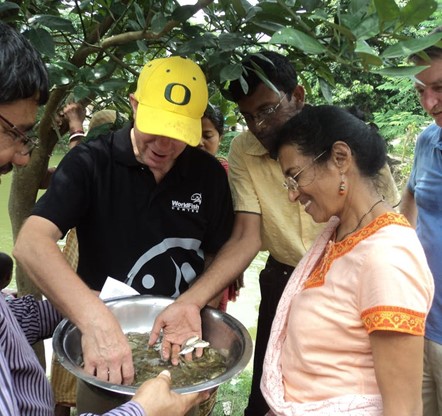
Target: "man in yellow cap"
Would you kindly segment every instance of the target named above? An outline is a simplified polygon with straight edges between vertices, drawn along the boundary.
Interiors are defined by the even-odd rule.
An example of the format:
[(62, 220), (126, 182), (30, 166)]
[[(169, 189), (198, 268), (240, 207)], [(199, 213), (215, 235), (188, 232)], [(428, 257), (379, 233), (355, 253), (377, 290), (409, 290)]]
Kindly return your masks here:
[[(215, 254), (229, 237), (233, 222), (232, 201), (225, 171), (215, 158), (197, 148), (201, 135), (201, 119), (208, 102), (207, 84), (202, 70), (191, 60), (179, 56), (152, 60), (141, 71), (136, 92), (130, 96), (135, 122), (109, 134), (76, 146), (63, 159), (53, 176), (49, 188), (37, 204), (18, 236), (14, 254), (30, 277), (61, 312), (81, 329), (85, 372), (112, 383), (132, 383), (134, 374), (130, 347), (118, 323), (94, 292), (101, 290), (107, 276), (126, 282), (140, 293), (178, 297), (204, 269), (206, 260)], [(79, 261), (77, 273), (70, 267), (57, 246), (57, 242), (72, 227), (77, 227), (79, 246)]]

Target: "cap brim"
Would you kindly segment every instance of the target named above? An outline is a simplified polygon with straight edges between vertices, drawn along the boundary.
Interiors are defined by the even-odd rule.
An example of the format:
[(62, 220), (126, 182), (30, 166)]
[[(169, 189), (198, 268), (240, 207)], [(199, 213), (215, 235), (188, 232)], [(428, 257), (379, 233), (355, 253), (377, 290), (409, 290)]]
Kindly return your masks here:
[(138, 129), (144, 133), (163, 136), (178, 140), (184, 142), (189, 145), (194, 147), (200, 144), (202, 132), (201, 119), (195, 119), (175, 113), (151, 107), (138, 103), (135, 123)]

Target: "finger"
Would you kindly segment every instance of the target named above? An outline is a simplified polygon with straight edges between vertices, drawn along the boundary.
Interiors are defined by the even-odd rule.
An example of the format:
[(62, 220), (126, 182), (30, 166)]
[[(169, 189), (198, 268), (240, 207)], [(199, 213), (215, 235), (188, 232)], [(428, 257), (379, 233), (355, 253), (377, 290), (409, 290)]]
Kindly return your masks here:
[(198, 399), (198, 403), (200, 403), (204, 401), (209, 399), (211, 394), (212, 390), (206, 390), (201, 392), (200, 391)]
[(130, 385), (134, 382), (135, 372), (132, 360), (128, 361), (130, 362), (123, 362), (122, 368), (122, 384), (126, 385)]
[(204, 350), (203, 348), (197, 348), (194, 350), (195, 358), (199, 358), (202, 357)]
[(183, 401), (187, 411), (198, 404), (209, 398), (209, 393), (207, 392), (202, 392), (198, 393), (193, 393), (180, 395)]
[(87, 362), (85, 360), (83, 368), (86, 373), (93, 376), (96, 376), (96, 365), (92, 364), (93, 363)]
[(181, 347), (179, 344), (173, 344), (172, 347), (171, 355), (171, 359), (172, 365), (178, 365), (180, 361), (180, 357), (179, 359)]
[(163, 340), (161, 346), (161, 356), (164, 361), (170, 360), (169, 359), (171, 355), (171, 343), (168, 341), (164, 339)]
[(184, 355), (184, 359), (187, 361), (193, 361), (193, 352), (189, 352), (191, 353), (188, 353)]
[(108, 381), (109, 379), (110, 371), (106, 364), (105, 366), (101, 365), (102, 366), (98, 366), (96, 370), (96, 377), (100, 380), (104, 381)]
[(121, 368), (117, 368), (119, 369), (109, 369), (108, 372), (108, 380), (110, 383), (117, 384), (121, 384), (122, 382), (122, 373)]
[(149, 338), (148, 345), (151, 346), (155, 344), (159, 338), (161, 329), (161, 324), (155, 320), (153, 328), (151, 330)]
[(156, 377), (159, 378), (160, 378), (166, 381), (170, 386), (171, 382), (171, 375), (169, 371), (168, 370), (164, 370)]

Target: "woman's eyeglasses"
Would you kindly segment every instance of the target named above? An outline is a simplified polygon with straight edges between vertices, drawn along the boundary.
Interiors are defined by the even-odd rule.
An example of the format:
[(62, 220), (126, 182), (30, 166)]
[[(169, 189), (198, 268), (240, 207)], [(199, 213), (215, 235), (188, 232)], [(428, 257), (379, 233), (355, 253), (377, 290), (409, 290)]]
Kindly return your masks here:
[(308, 169), (313, 166), (318, 159), (326, 153), (326, 151), (324, 151), (317, 156), (308, 164), (300, 169), (294, 176), (290, 176), (286, 177), (283, 183), (284, 188), (285, 188), (289, 191), (297, 192), (299, 187), (301, 187), (309, 185), (313, 180), (309, 183), (306, 183), (302, 185), (299, 184), (299, 175), (304, 171)]

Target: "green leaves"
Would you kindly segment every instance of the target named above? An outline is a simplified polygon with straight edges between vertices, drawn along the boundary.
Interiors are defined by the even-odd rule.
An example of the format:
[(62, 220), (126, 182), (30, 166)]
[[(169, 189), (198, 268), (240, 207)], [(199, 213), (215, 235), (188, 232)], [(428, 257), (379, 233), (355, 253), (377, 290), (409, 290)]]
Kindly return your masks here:
[(387, 22), (395, 20), (400, 16), (400, 7), (396, 4), (395, 0), (374, 0), (375, 7), (379, 17), (382, 22)]
[(80, 101), (83, 99), (88, 97), (91, 92), (91, 90), (86, 86), (81, 84), (76, 86), (73, 89), (73, 93), (74, 101)]
[(414, 26), (418, 24), (424, 20), (429, 18), (438, 8), (438, 4), (437, 0), (409, 0), (405, 6), (401, 11), (401, 16), (400, 18), (404, 26)]
[(7, 1), (6, 1), (1, 4), (0, 5), (0, 14), (14, 10), (14, 11), (19, 10), (19, 6), (15, 3)]
[(127, 85), (128, 84), (127, 80), (120, 78), (114, 78), (103, 82), (98, 85), (98, 89), (102, 92), (109, 93), (113, 91), (117, 90)]
[(413, 77), (429, 66), (399, 66), (397, 67), (389, 67), (378, 69), (371, 70), (372, 72), (386, 76), (399, 77)]
[(187, 20), (191, 17), (192, 17), (195, 12), (195, 7), (192, 5), (186, 5), (184, 6), (180, 6), (176, 8), (172, 14), (173, 19), (178, 21), (183, 22)]
[(244, 38), (241, 34), (237, 33), (221, 33), (218, 39), (219, 46), (222, 50), (226, 51), (227, 50), (234, 50), (244, 44)]
[(163, 30), (166, 25), (168, 21), (164, 14), (159, 12), (160, 13), (156, 13), (152, 19), (151, 24), (151, 30), (155, 33), (159, 33)]
[(43, 55), (45, 55), (52, 58), (55, 54), (55, 45), (51, 34), (46, 30), (42, 28), (37, 28), (35, 29), (31, 29), (25, 33), (25, 34), (34, 47)]
[[(176, 0), (139, 0), (135, 1), (111, 0), (84, 0), (77, 3), (56, 1), (36, 2), (29, 8), (27, 2), (3, 2), (0, 6), (0, 18), (7, 20), (12, 13), (16, 15), (15, 26), (27, 29), (26, 35), (48, 63), (52, 83), (78, 98), (93, 97), (98, 100), (110, 100), (114, 106), (116, 93), (125, 98), (133, 88), (134, 78), (147, 59), (179, 53), (193, 58), (203, 66), (212, 90), (223, 88), (232, 80), (239, 80), (245, 92), (247, 90), (240, 61), (247, 54), (257, 52), (262, 48), (276, 50), (286, 54), (295, 65), (300, 78), (309, 94), (318, 94), (330, 101), (335, 93), (340, 71), (351, 71), (352, 77), (380, 74), (412, 76), (422, 68), (403, 66), (403, 57), (417, 53), (441, 40), (442, 34), (422, 36), (416, 27), (434, 27), (442, 12), (435, 12), (438, 0), (263, 0), (253, 3), (249, 0), (204, 0), (191, 5), (178, 5)], [(253, 68), (269, 87), (274, 88), (258, 70)], [(421, 23), (430, 16), (434, 19), (430, 22)]]
[(77, 32), (70, 20), (57, 16), (50, 15), (46, 15), (42, 14), (43, 15), (37, 15), (32, 18), (31, 21), (32, 24), (36, 24), (47, 27), (52, 30), (70, 33), (73, 34)]
[(225, 83), (223, 82), (239, 79), (242, 73), (242, 65), (240, 64), (230, 64), (226, 66), (220, 71), (220, 79), (221, 83)]
[(436, 33), (421, 38), (405, 40), (398, 43), (387, 48), (382, 54), (382, 58), (388, 58), (407, 57), (435, 44), (442, 39), (442, 33)]
[(308, 54), (318, 54), (325, 53), (327, 49), (318, 41), (314, 38), (299, 30), (290, 27), (286, 27), (273, 35), (269, 41), (270, 44), (275, 44), (290, 45)]

